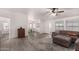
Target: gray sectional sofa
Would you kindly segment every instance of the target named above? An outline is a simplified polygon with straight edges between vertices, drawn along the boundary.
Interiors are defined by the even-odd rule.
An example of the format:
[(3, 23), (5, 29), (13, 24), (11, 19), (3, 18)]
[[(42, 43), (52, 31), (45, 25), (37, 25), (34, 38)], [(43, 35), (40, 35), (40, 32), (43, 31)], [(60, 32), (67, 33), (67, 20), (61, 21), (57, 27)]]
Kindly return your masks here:
[(52, 32), (53, 43), (55, 43), (62, 46), (67, 47), (67, 48), (70, 47), (71, 44), (75, 44), (75, 50), (78, 51), (79, 51), (79, 32), (74, 31), (70, 31), (62, 30), (60, 31)]

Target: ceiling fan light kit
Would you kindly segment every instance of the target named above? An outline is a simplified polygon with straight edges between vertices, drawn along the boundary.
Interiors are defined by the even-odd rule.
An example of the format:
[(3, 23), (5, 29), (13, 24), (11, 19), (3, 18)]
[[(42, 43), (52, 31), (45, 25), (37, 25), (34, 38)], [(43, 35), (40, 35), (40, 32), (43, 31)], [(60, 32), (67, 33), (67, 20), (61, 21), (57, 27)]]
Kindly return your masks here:
[(50, 15), (57, 16), (57, 13), (53, 13)]

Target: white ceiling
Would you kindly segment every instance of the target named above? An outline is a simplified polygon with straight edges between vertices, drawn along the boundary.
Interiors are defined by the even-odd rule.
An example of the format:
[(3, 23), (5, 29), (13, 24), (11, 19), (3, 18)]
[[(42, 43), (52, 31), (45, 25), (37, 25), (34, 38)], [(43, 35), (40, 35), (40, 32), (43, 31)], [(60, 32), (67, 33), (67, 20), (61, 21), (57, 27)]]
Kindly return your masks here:
[(79, 8), (60, 8), (60, 10), (64, 10), (64, 13), (57, 14), (59, 15), (57, 16), (53, 16), (48, 14), (50, 13), (46, 10), (49, 10), (46, 8), (0, 8), (0, 10), (2, 10), (9, 11), (15, 13), (13, 12), (17, 13), (15, 12), (27, 14), (32, 13), (36, 16), (34, 17), (41, 18), (39, 17), (43, 18), (50, 19), (48, 18), (53, 19), (66, 18), (68, 17), (79, 16)]

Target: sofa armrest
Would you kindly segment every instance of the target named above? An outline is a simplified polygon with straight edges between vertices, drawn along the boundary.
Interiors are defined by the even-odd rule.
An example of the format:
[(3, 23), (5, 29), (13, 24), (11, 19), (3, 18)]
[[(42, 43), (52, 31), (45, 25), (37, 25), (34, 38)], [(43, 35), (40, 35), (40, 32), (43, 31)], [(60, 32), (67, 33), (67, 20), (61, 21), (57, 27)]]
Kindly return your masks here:
[(53, 37), (54, 36), (55, 36), (59, 33), (53, 32), (52, 33), (52, 39)]

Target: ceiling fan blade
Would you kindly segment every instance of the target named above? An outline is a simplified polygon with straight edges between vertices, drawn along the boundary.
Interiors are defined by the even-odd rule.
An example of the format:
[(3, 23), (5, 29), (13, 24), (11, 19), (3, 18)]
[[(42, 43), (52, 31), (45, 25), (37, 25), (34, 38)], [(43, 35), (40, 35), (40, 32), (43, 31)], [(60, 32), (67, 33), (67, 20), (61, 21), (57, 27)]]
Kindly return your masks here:
[(57, 13), (63, 13), (65, 11), (57, 11)]

